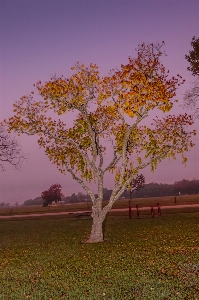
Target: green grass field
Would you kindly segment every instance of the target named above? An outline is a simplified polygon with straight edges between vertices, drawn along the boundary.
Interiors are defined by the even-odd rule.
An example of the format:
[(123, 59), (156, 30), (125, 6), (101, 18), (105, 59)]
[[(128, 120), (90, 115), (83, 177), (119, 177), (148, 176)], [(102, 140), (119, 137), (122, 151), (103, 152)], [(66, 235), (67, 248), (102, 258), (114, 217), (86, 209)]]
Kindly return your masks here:
[[(151, 205), (155, 205), (156, 206), (158, 202), (159, 204), (167, 206), (171, 205), (188, 204), (194, 204), (199, 203), (199, 194), (195, 195), (191, 195), (177, 196), (176, 199), (176, 204), (175, 201), (175, 196), (160, 197), (142, 198), (132, 199), (131, 202), (132, 208), (139, 204), (139, 207), (146, 207)], [(51, 212), (62, 212), (66, 211), (85, 210), (91, 209), (91, 203), (75, 203), (77, 204), (62, 205), (46, 207), (38, 206), (24, 206), (12, 207), (12, 215), (15, 214), (48, 213)], [(129, 200), (128, 199), (124, 199), (122, 200), (118, 200), (113, 206), (113, 208), (127, 208), (129, 204)], [(10, 207), (5, 207), (7, 208), (0, 208), (0, 215), (10, 215)], [(103, 206), (105, 206), (108, 202), (109, 201), (103, 201)]]
[(0, 220), (0, 299), (9, 300), (36, 299), (40, 300), (45, 299), (69, 299), (73, 300), (90, 299), (94, 300), (103, 299), (127, 299), (154, 300), (186, 299), (199, 300), (199, 212), (191, 213), (173, 213), (152, 219), (148, 214), (138, 219), (134, 218), (130, 220), (125, 216), (109, 216), (107, 220), (104, 243), (94, 244), (84, 244), (80, 242), (87, 238), (91, 228), (92, 220), (88, 219), (60, 218), (47, 218), (30, 220), (24, 219), (14, 220)]

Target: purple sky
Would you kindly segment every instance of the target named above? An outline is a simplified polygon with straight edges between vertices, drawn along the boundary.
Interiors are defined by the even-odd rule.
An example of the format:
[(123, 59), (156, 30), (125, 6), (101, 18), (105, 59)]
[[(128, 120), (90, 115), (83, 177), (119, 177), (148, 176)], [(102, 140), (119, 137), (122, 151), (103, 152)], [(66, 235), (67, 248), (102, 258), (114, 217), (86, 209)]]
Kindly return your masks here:
[[(67, 77), (72, 74), (71, 67), (78, 61), (85, 64), (95, 63), (99, 66), (102, 76), (108, 73), (110, 69), (118, 67), (122, 64), (127, 63), (128, 56), (134, 56), (137, 45), (143, 42), (160, 42), (164, 39), (167, 57), (163, 58), (164, 64), (172, 76), (179, 74), (187, 81), (178, 91), (179, 104), (176, 104), (171, 114), (177, 114), (185, 112), (178, 106), (182, 101), (184, 92), (191, 87), (191, 83), (194, 79), (187, 70), (188, 63), (185, 59), (185, 54), (189, 53), (191, 40), (194, 35), (198, 37), (199, 29), (199, 0), (181, 0), (138, 1), (96, 0), (73, 0), (69, 1), (65, 0), (29, 0), (19, 1), (1, 0), (0, 7), (0, 121), (13, 115), (13, 103), (23, 95), (29, 94), (33, 88), (33, 84), (40, 80), (44, 83), (55, 73), (59, 76), (63, 74)], [(1, 173), (0, 202), (8, 202), (13, 204), (17, 201), (21, 204), (26, 200), (39, 196), (43, 190), (48, 189), (52, 183), (61, 183), (65, 196), (84, 191), (78, 183), (72, 179), (70, 174), (62, 175), (45, 155), (43, 149), (39, 149), (36, 137), (20, 136), (19, 140), (25, 153), (28, 153), (28, 162), (23, 163), (20, 171), (16, 171), (13, 167), (7, 164), (5, 165), (6, 171)], [(150, 173), (150, 168), (143, 170), (147, 183), (152, 182), (172, 183), (186, 178), (190, 180), (194, 178), (199, 179), (199, 138), (197, 134), (194, 148), (188, 154), (188, 162), (186, 168), (181, 164), (181, 157), (170, 161), (166, 160), (160, 164), (154, 173)], [(105, 188), (113, 188), (113, 174), (108, 174), (105, 178)], [(199, 120), (194, 124), (194, 128), (199, 129)], [(97, 189), (93, 183), (92, 188), (95, 193)], [(71, 126), (72, 115), (68, 119)]]

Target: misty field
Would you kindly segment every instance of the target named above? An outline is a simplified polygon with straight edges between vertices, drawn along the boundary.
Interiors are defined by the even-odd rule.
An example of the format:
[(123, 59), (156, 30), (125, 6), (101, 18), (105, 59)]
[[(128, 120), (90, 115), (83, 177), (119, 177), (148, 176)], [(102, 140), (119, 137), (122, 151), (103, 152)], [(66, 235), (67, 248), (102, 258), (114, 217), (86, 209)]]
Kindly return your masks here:
[[(72, 203), (65, 205), (61, 205), (45, 207), (39, 206), (22, 206), (4, 207), (0, 207), (0, 216), (6, 215), (10, 215), (10, 211), (12, 207), (11, 215), (16, 214), (32, 214), (39, 213), (37, 214), (45, 213), (54, 212), (52, 213), (61, 212), (67, 212), (79, 210), (91, 210), (91, 202), (83, 202), (81, 203)], [(182, 195), (176, 197), (176, 204), (175, 201), (175, 196), (156, 197), (146, 198), (132, 198), (131, 203), (132, 208), (135, 208), (137, 204), (140, 207), (148, 207), (152, 205), (156, 206), (158, 202), (162, 206), (178, 205), (187, 204), (199, 204), (199, 194), (194, 195)], [(114, 203), (113, 208), (128, 208), (129, 203), (129, 199), (120, 199)], [(103, 201), (103, 207), (109, 202), (107, 201)]]
[(0, 299), (7, 300), (36, 299), (71, 299), (90, 299), (94, 300), (103, 299), (143, 299), (155, 300), (165, 299), (199, 299), (199, 212), (195, 213), (179, 213), (165, 214), (161, 217), (153, 218), (147, 216), (137, 219), (128, 220), (125, 216), (109, 216), (107, 220), (104, 243), (94, 244), (84, 244), (80, 242), (88, 236), (92, 224), (90, 219), (79, 219), (71, 218), (24, 220), (0, 220)]

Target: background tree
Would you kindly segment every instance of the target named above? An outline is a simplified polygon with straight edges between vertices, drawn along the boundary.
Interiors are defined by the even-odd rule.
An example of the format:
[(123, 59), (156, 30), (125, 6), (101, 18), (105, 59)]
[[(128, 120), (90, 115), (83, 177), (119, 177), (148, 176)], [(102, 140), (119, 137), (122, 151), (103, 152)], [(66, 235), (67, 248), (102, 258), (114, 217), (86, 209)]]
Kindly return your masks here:
[(12, 165), (16, 168), (19, 168), (21, 163), (25, 158), (25, 156), (19, 143), (16, 139), (6, 132), (6, 128), (0, 124), (0, 166), (1, 170), (4, 170), (5, 169), (3, 164), (6, 162), (10, 163)]
[[(188, 127), (193, 123), (191, 116), (185, 115), (174, 116), (168, 115), (161, 119), (156, 116), (150, 127), (141, 123), (146, 118), (150, 119), (150, 111), (156, 109), (166, 113), (172, 109), (177, 88), (184, 81), (180, 75), (168, 79), (168, 73), (160, 61), (163, 44), (151, 44), (145, 45), (144, 43), (137, 48), (137, 57), (133, 59), (129, 57), (127, 65), (121, 65), (120, 70), (112, 70), (108, 75), (101, 79), (97, 66), (92, 64), (88, 67), (77, 63), (73, 69), (77, 72), (68, 79), (54, 76), (51, 80), (42, 85), (40, 80), (35, 86), (40, 95), (44, 99), (33, 101), (34, 90), (29, 96), (24, 96), (14, 104), (15, 115), (5, 122), (9, 126), (9, 130), (30, 135), (39, 135), (38, 144), (44, 148), (46, 154), (62, 173), (69, 172), (72, 176), (83, 188), (90, 197), (92, 202), (92, 212), (93, 222), (90, 236), (87, 242), (103, 242), (103, 234), (102, 225), (108, 212), (132, 181), (143, 168), (150, 165), (152, 170), (165, 158), (174, 158), (177, 153), (182, 154), (182, 162), (186, 164), (185, 152), (195, 144), (191, 141), (196, 131), (189, 131)], [(115, 185), (107, 205), (102, 208), (104, 177), (106, 172), (115, 173)], [(112, 159), (108, 165), (104, 166), (104, 156), (106, 149), (102, 142), (108, 138), (111, 143)], [(75, 110), (79, 113), (74, 121), (74, 125), (71, 129), (67, 127), (65, 114)], [(93, 180), (98, 186), (98, 196), (96, 197), (86, 183)], [(49, 109), (61, 117), (53, 119), (48, 113)]]
[(197, 39), (195, 36), (192, 38), (191, 45), (193, 49), (189, 51), (189, 54), (187, 55), (185, 55), (185, 57), (190, 64), (190, 65), (187, 69), (192, 72), (193, 75), (195, 76), (199, 76), (199, 36)]
[(62, 192), (61, 193), (61, 188), (62, 188), (60, 184), (53, 184), (49, 189), (43, 192), (42, 191), (41, 197), (43, 200), (43, 206), (47, 206), (53, 202), (57, 203), (56, 204), (62, 200), (64, 196)]
[(192, 109), (193, 113), (193, 115), (197, 118), (199, 118), (199, 39), (194, 36), (191, 42), (192, 50), (189, 51), (189, 55), (185, 55), (185, 57), (190, 64), (190, 65), (187, 69), (192, 72), (192, 75), (196, 77), (196, 79), (191, 89), (190, 89), (185, 93), (183, 107), (187, 109)]
[(130, 201), (131, 199), (132, 193), (135, 191), (137, 191), (142, 188), (144, 187), (145, 182), (145, 178), (143, 174), (138, 175), (137, 173), (137, 176), (134, 178), (133, 179), (131, 183), (130, 184)]

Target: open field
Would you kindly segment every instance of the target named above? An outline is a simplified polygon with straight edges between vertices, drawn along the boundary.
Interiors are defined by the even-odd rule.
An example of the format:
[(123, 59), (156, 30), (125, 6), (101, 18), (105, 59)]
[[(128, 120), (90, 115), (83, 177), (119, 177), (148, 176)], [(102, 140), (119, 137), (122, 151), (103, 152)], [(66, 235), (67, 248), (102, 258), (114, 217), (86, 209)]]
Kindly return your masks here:
[[(87, 211), (83, 210), (78, 210), (80, 211), (74, 210), (76, 211), (62, 211), (39, 213), (35, 213), (23, 214), (25, 213), (18, 214), (0, 215), (0, 220), (5, 219), (9, 220), (16, 219), (24, 219), (31, 220), (29, 219), (58, 218), (76, 218), (79, 216), (77, 215), (82, 215), (81, 218), (91, 218), (91, 210)], [(170, 214), (182, 213), (199, 212), (199, 204), (186, 204), (188, 205), (183, 205), (161, 206), (161, 215)], [(139, 210), (139, 216), (137, 216), (137, 212), (136, 208), (132, 208), (132, 218), (144, 218), (149, 216), (153, 217), (151, 215), (151, 208), (149, 207), (140, 207)], [(108, 216), (123, 216), (127, 218), (129, 218), (129, 209), (127, 208), (114, 208), (116, 209), (112, 209), (108, 212)], [(154, 205), (154, 217), (160, 217), (158, 213), (158, 207)]]
[(104, 243), (94, 244), (81, 244), (82, 239), (86, 239), (90, 231), (92, 222), (90, 219), (59, 218), (55, 219), (43, 217), (43, 219), (29, 220), (22, 219), (16, 220), (0, 220), (0, 299), (6, 300), (39, 299), (57, 300), (62, 299), (88, 299), (92, 300), (105, 299), (117, 300), (122, 299), (159, 300), (174, 299), (199, 300), (199, 213), (171, 213), (153, 219), (147, 214), (139, 219), (128, 220), (126, 216), (109, 216), (107, 220)]
[[(175, 201), (175, 197), (173, 196), (162, 197), (140, 198), (135, 198), (131, 200), (131, 204), (132, 208), (137, 205), (140, 207), (146, 207), (152, 205), (156, 206), (158, 202), (159, 204), (165, 206), (185, 204), (199, 204), (199, 194), (195, 195), (176, 196), (176, 204)], [(24, 206), (12, 207), (12, 214), (28, 214), (39, 213), (58, 212), (82, 210), (86, 210), (91, 209), (91, 202), (86, 203), (81, 203), (62, 205), (46, 207), (38, 206)], [(129, 199), (124, 199), (116, 201), (112, 208), (127, 208), (129, 204)], [(5, 208), (0, 208), (0, 215), (10, 215), (11, 207)], [(103, 200), (103, 207), (109, 202)]]

